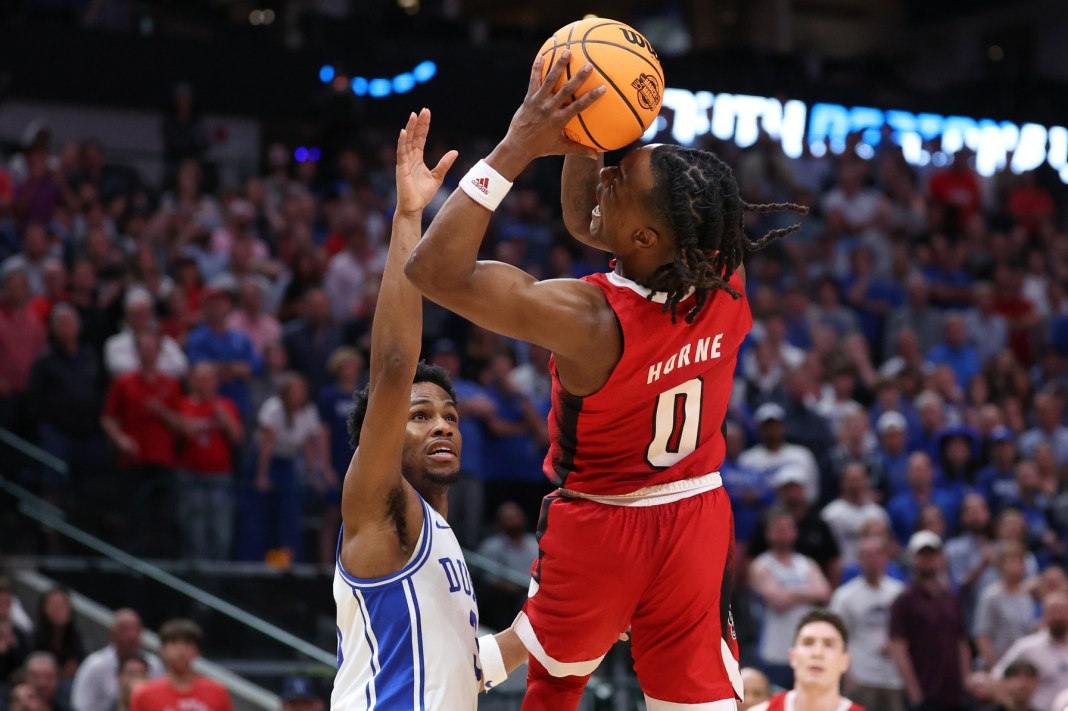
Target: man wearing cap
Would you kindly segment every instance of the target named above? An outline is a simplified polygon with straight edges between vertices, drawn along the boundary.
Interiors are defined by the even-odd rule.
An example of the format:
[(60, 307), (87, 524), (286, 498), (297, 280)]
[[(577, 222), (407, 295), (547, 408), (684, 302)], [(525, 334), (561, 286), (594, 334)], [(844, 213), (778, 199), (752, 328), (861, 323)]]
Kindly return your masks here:
[[(771, 480), (777, 503), (793, 517), (797, 532), (796, 548), (797, 552), (814, 560), (829, 580), (837, 581), (840, 575), (839, 546), (830, 528), (820, 515), (820, 510), (806, 500), (804, 485), (808, 480), (803, 470), (797, 464), (786, 464), (776, 471)], [(757, 528), (753, 536), (749, 550), (750, 555), (755, 557), (769, 549), (770, 543), (765, 534), (766, 528), (762, 526)]]
[(880, 415), (876, 423), (876, 429), (879, 442), (877, 452), (884, 474), (884, 501), (907, 490), (906, 472), (909, 455), (907, 448), (907, 437), (908, 423), (904, 415), (896, 411), (886, 411)]
[(282, 701), (281, 711), (322, 711), (324, 703), (311, 679), (301, 676), (290, 676), (283, 681), (282, 690), (280, 697)]
[(956, 711), (965, 707), (964, 680), (970, 671), (971, 657), (964, 624), (957, 598), (944, 584), (945, 568), (941, 537), (929, 531), (918, 531), (909, 538), (907, 553), (913, 567), (913, 580), (891, 605), (889, 627), (891, 656), (904, 681), (907, 701), (914, 708), (926, 711)]
[(770, 402), (762, 405), (757, 409), (754, 418), (757, 425), (760, 444), (750, 448), (740, 455), (739, 463), (772, 477), (776, 471), (789, 463), (800, 467), (806, 477), (804, 485), (806, 501), (815, 502), (819, 497), (819, 473), (815, 459), (809, 450), (799, 445), (787, 443), (785, 439), (785, 410), (776, 403)]

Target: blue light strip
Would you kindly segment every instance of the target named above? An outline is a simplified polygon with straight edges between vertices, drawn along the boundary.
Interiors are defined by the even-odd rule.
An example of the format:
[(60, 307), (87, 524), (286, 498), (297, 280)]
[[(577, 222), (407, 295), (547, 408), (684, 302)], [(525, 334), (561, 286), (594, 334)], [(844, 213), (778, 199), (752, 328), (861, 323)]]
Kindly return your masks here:
[(399, 73), (391, 78), (380, 77), (372, 78), (354, 76), (350, 79), (337, 71), (333, 65), (326, 64), (319, 68), (318, 77), (322, 84), (334, 84), (337, 90), (344, 90), (346, 81), (349, 89), (357, 96), (369, 96), (373, 98), (383, 98), (395, 94), (402, 94), (411, 91), (419, 84), (425, 83), (437, 75), (438, 68), (436, 63), (430, 60), (424, 60), (416, 65), (412, 70)]

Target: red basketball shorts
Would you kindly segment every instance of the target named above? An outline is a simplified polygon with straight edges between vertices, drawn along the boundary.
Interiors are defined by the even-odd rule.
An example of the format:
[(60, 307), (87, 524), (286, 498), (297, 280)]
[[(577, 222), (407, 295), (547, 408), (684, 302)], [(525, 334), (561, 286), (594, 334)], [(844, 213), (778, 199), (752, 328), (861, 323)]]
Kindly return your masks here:
[(647, 698), (672, 704), (702, 705), (742, 697), (737, 641), (729, 605), (733, 564), (733, 517), (727, 492), (721, 486), (683, 499), (652, 506), (617, 505), (554, 494), (544, 499), (539, 525), (539, 557), (533, 565), (530, 595), (514, 627), (530, 653), (555, 677), (582, 676), (594, 670), (622, 632), (631, 629), (636, 674)]

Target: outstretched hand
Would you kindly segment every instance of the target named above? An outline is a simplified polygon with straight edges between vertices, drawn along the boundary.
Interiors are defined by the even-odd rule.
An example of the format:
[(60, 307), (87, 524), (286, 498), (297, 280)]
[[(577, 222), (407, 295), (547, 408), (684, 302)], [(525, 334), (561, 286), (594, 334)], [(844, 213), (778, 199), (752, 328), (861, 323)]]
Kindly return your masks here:
[(606, 86), (600, 85), (576, 98), (575, 93), (588, 79), (593, 68), (588, 62), (556, 92), (554, 88), (569, 63), (571, 55), (570, 50), (564, 50), (543, 79), (541, 75), (545, 60), (544, 56), (538, 56), (533, 65), (527, 94), (523, 103), (512, 118), (505, 140), (513, 142), (525, 152), (530, 159), (546, 155), (575, 154), (596, 157), (596, 151), (571, 140), (563, 132), (564, 126), (575, 116), (587, 108), (605, 94)]
[(449, 150), (432, 170), (424, 164), (424, 151), (430, 124), (431, 114), (428, 108), (423, 108), (418, 115), (412, 112), (404, 129), (400, 131), (397, 147), (396, 181), (397, 189), (397, 213), (413, 213), (421, 211), (433, 198), (439, 189), (447, 172), (458, 156), (457, 150)]

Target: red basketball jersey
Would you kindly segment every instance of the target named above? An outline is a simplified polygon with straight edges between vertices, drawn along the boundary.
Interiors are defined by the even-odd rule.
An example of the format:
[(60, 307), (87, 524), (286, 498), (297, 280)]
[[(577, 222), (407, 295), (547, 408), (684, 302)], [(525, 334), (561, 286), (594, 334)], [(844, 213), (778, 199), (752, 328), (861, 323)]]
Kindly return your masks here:
[[(768, 705), (766, 711), (795, 711), (795, 691), (782, 692), (774, 696), (768, 701)], [(839, 707), (834, 711), (867, 711), (864, 707), (855, 703), (848, 699), (843, 697)]]
[[(722, 432), (739, 347), (753, 324), (746, 298), (736, 300), (722, 290), (713, 292), (691, 326), (683, 318), (695, 303), (692, 296), (678, 305), (678, 320), (673, 325), (669, 314), (663, 313), (664, 294), (648, 299), (649, 290), (614, 273), (589, 275), (583, 279), (601, 288), (619, 321), (624, 352), (605, 385), (595, 394), (577, 398), (562, 388), (554, 361), (550, 362), (552, 397), (549, 425), (551, 444), (542, 470), (556, 486), (591, 495), (625, 495), (646, 487), (692, 478), (717, 471), (726, 453)], [(743, 293), (742, 279), (734, 274), (729, 284)]]

